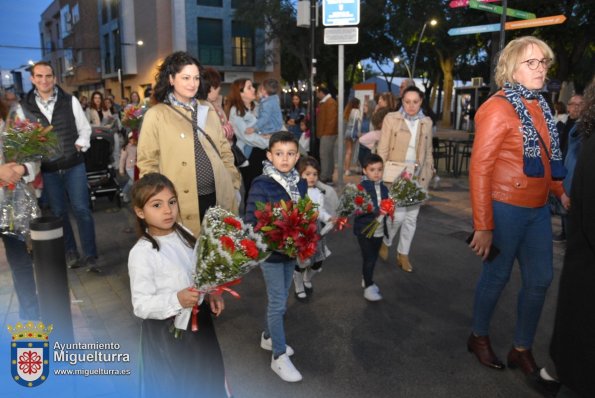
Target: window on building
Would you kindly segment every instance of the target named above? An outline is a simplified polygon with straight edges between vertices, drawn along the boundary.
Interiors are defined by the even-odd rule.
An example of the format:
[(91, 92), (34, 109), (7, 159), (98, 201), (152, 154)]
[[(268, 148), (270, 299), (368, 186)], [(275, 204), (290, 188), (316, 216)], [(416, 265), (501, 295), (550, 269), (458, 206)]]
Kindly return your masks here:
[(221, 19), (216, 19), (198, 18), (197, 21), (198, 43), (198, 56), (201, 63), (207, 65), (223, 65), (223, 25)]
[(222, 0), (197, 0), (197, 5), (204, 6), (218, 7), (222, 7)]
[(112, 52), (111, 54), (110, 39), (109, 34), (105, 34), (103, 37), (104, 47), (105, 51), (104, 62), (104, 74), (108, 74), (112, 73), (111, 60)]
[(80, 18), (79, 6), (78, 3), (74, 5), (71, 11), (72, 19), (72, 23), (73, 25), (79, 22)]
[(236, 21), (232, 21), (232, 64), (240, 66), (254, 66), (254, 29), (245, 23)]

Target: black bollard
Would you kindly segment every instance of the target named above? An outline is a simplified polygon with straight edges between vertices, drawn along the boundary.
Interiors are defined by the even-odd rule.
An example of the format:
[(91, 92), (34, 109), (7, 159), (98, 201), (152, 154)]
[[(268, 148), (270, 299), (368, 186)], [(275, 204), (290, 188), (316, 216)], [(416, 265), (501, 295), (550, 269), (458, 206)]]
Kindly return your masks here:
[(33, 251), (33, 259), (36, 283), (39, 300), (41, 319), (47, 324), (54, 324), (51, 340), (63, 342), (73, 342), (74, 338), (65, 254), (62, 220), (55, 217), (41, 217), (30, 221), (30, 228)]

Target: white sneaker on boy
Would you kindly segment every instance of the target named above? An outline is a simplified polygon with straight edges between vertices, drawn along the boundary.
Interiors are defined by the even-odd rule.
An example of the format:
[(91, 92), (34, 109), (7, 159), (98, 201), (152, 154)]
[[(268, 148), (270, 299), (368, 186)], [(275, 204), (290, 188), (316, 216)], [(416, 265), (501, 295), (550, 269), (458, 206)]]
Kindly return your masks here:
[[(267, 340), (264, 336), (264, 331), (261, 335), (261, 341), (260, 345), (262, 349), (269, 351), (272, 351), (272, 339), (270, 336)], [(286, 345), (286, 353), (289, 357), (290, 356), (294, 355), (294, 350), (288, 345)]]
[(364, 289), (364, 298), (368, 300), (369, 301), (377, 301), (382, 300), (382, 296), (381, 295), (378, 287), (374, 284), (371, 285)]
[(275, 359), (273, 355), (271, 362), (271, 369), (283, 380), (289, 382), (297, 382), (302, 380), (302, 376), (300, 372), (296, 369), (291, 360), (287, 354), (284, 354)]

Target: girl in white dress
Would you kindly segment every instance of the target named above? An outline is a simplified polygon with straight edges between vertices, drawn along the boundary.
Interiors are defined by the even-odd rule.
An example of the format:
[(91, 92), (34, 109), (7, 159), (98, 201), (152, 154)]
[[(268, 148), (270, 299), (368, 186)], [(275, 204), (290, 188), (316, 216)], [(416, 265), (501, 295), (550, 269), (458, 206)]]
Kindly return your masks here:
[(192, 260), (193, 249), (196, 239), (187, 229), (177, 223), (178, 215), (177, 193), (170, 180), (158, 173), (149, 173), (134, 184), (131, 192), (133, 209), (136, 215), (139, 239), (130, 252), (128, 264), (130, 278), (132, 303), (135, 315), (142, 319), (141, 334), (141, 380), (143, 397), (181, 396), (204, 397), (226, 397), (223, 360), (211, 317), (211, 312), (218, 316), (225, 306), (220, 295), (207, 295), (205, 301), (199, 306), (198, 319), (199, 331), (191, 332), (190, 324), (178, 339), (171, 332), (175, 316), (185, 308), (191, 308), (198, 302), (199, 292), (193, 288), (193, 276), (195, 265)]

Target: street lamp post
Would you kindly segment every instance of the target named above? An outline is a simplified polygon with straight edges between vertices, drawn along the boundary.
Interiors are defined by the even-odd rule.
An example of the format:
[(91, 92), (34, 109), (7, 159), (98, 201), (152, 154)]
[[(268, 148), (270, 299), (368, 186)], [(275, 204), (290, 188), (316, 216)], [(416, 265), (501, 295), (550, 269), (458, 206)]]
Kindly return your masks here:
[(357, 67), (360, 71), (361, 69), (362, 75), (362, 82), (365, 82), (365, 67), (360, 63), (362, 62), (358, 62)]
[[(419, 52), (420, 44), (421, 42), (427, 26), (428, 22), (425, 22), (423, 26), (419, 37), (417, 43), (416, 50), (415, 50), (411, 74), (413, 78), (414, 76), (417, 58)], [(437, 24), (437, 20), (433, 19), (429, 22), (431, 26), (435, 26)]]
[[(409, 78), (411, 79), (413, 78), (411, 69), (409, 68), (408, 64), (404, 61), (403, 63), (406, 68), (406, 69), (408, 73)], [(397, 64), (401, 62), (400, 57), (396, 56), (393, 60), (394, 63)]]
[(123, 46), (139, 46), (137, 47), (143, 46), (144, 42), (141, 40), (139, 40), (135, 43), (130, 43), (120, 42), (120, 55), (117, 60), (118, 60), (118, 65), (117, 70), (118, 76), (118, 80), (120, 84), (120, 100), (124, 99), (124, 87), (123, 74), (124, 76), (123, 69), (123, 61), (124, 53), (122, 50)]

